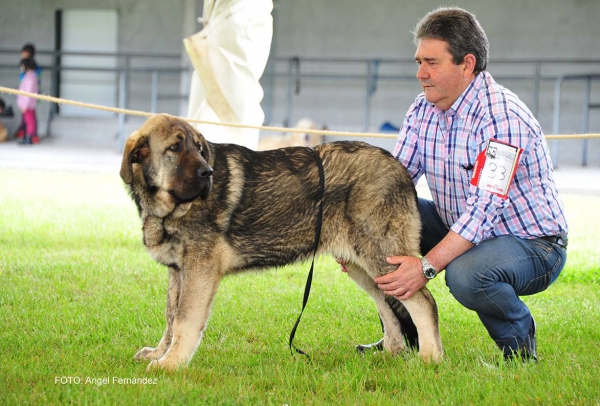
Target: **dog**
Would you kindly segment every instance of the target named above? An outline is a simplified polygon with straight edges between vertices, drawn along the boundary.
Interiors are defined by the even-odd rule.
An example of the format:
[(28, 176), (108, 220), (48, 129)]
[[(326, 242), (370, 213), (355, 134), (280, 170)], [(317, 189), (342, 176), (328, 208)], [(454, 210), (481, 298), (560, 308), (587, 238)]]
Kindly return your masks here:
[[(126, 140), (120, 174), (139, 212), (141, 219), (144, 245), (151, 256), (170, 270), (166, 312), (166, 327), (162, 338), (155, 348), (144, 347), (134, 357), (138, 360), (149, 360), (148, 369), (160, 368), (171, 371), (188, 365), (200, 343), (220, 280), (228, 274), (280, 266), (307, 259), (313, 254), (317, 213), (322, 200), (323, 220), (318, 254), (328, 253), (344, 260), (350, 277), (375, 300), (384, 329), (384, 349), (396, 355), (405, 349), (401, 325), (390, 306), (401, 306), (418, 331), (419, 354), (425, 361), (440, 361), (443, 355), (439, 332), (437, 306), (430, 292), (425, 287), (403, 302), (383, 294), (372, 279), (396, 269), (384, 260), (389, 255), (418, 255), (421, 227), (414, 184), (404, 167), (386, 151), (360, 142), (345, 141), (321, 144), (315, 148), (295, 147), (258, 152), (237, 145), (211, 143), (185, 121), (162, 113), (151, 117)], [(321, 197), (319, 172), (314, 153), (320, 158), (324, 172), (325, 188)]]
[[(260, 151), (275, 149), (294, 146), (302, 146), (313, 147), (319, 144), (323, 141), (323, 137), (318, 134), (311, 133), (310, 130), (317, 130), (317, 125), (314, 120), (307, 118), (301, 118), (293, 128), (307, 130), (302, 133), (293, 133), (278, 135), (267, 136), (259, 140), (258, 149)], [(326, 130), (327, 126), (323, 125), (321, 129)]]

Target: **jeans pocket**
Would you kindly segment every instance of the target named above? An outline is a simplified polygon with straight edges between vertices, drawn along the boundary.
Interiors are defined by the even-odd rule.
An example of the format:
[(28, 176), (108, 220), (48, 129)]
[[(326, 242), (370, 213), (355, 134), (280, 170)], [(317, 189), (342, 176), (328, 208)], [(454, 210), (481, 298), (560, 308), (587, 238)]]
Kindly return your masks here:
[[(564, 266), (565, 260), (565, 256), (559, 255), (557, 259), (554, 263), (554, 265), (550, 271), (546, 273), (545, 278), (546, 276), (546, 282), (545, 286), (543, 290), (545, 290), (553, 283), (554, 283), (560, 274)], [(559, 248), (563, 251), (565, 249)]]
[(544, 254), (543, 259), (543, 264), (541, 264), (540, 274), (530, 281), (524, 289), (517, 294), (521, 295), (529, 295), (541, 292), (547, 289), (550, 285), (556, 281), (562, 270), (566, 261), (566, 250), (563, 248), (550, 243), (544, 242), (543, 247), (539, 246)]

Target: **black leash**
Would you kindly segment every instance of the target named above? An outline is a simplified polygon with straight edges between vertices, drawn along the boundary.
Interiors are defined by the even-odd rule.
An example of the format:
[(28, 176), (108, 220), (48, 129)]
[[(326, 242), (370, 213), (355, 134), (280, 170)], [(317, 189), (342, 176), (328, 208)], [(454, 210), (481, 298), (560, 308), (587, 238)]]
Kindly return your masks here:
[(293, 345), (293, 342), (297, 328), (299, 324), (304, 310), (308, 301), (312, 282), (314, 263), (317, 251), (319, 245), (322, 225), (323, 213), (323, 199), (325, 187), (325, 182), (324, 171), (322, 161), (315, 150), (310, 148), (316, 162), (319, 174), (319, 179), (320, 183), (319, 188), (319, 208), (317, 218), (315, 233), (315, 239), (312, 262), (306, 283), (305, 288), (302, 309), (290, 334), (289, 343), (291, 353), (294, 355), (292, 348), (298, 353), (307, 357), (310, 363), (310, 357), (304, 352)]

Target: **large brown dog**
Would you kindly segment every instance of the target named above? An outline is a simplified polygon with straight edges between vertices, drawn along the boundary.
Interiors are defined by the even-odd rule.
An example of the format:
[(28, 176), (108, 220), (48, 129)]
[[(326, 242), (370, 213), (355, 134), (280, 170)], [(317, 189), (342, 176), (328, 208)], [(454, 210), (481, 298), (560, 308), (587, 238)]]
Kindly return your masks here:
[[(173, 370), (188, 364), (200, 342), (221, 277), (234, 272), (280, 266), (309, 258), (312, 253), (320, 195), (318, 170), (313, 151), (304, 147), (294, 147), (257, 153), (237, 145), (210, 143), (188, 123), (167, 115), (158, 115), (150, 118), (127, 139), (120, 173), (138, 208), (143, 224), (144, 244), (152, 257), (169, 268), (169, 282), (164, 335), (156, 348), (144, 348), (136, 354), (135, 359), (153, 360), (149, 366)], [(417, 328), (419, 353), (425, 360), (441, 360), (442, 352), (435, 301), (425, 288), (401, 303), (394, 298), (385, 297), (372, 279), (396, 269), (384, 259), (391, 255), (418, 255), (420, 228), (414, 185), (403, 166), (386, 151), (358, 142), (335, 142), (317, 146), (315, 150), (322, 161), (325, 175), (322, 233), (318, 252), (331, 254), (348, 261), (348, 274), (375, 300), (384, 328), (384, 349), (396, 354), (405, 348), (401, 327), (390, 306), (405, 307)]]

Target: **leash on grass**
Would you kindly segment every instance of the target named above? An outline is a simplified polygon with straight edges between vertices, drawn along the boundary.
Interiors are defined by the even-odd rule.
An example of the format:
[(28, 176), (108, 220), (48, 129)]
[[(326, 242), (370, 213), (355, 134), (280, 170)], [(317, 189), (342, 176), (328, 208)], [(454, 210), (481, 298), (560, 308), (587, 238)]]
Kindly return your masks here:
[(291, 331), (289, 339), (289, 345), (292, 356), (294, 355), (294, 351), (299, 354), (306, 356), (309, 362), (311, 361), (310, 356), (306, 353), (296, 347), (293, 343), (294, 338), (304, 310), (308, 301), (313, 277), (314, 264), (317, 251), (320, 242), (320, 238), (323, 218), (323, 201), (325, 186), (325, 182), (324, 171), (322, 161), (317, 152), (312, 148), (310, 148), (318, 168), (319, 178), (319, 207), (317, 217), (315, 232), (315, 239), (313, 251), (313, 256), (305, 287), (302, 308), (300, 313)]

